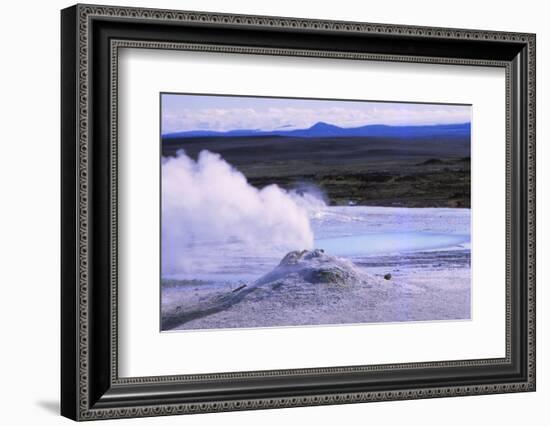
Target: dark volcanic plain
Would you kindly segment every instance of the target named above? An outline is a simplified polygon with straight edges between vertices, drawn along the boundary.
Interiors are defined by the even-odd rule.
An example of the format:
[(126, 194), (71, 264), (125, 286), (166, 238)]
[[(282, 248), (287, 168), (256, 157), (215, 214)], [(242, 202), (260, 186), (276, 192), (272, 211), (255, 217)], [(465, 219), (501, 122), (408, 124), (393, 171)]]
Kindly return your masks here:
[(442, 137), (399, 138), (381, 137), (340, 137), (306, 138), (278, 136), (244, 137), (207, 137), (163, 138), (162, 143), (162, 156), (174, 156), (178, 150), (184, 149), (187, 154), (196, 159), (200, 151), (207, 150), (218, 154), (245, 175), (250, 183), (259, 189), (273, 183), (286, 189), (303, 190), (312, 185), (321, 189), (330, 205), (356, 205), (422, 207), (470, 207), (470, 137), (453, 135)]

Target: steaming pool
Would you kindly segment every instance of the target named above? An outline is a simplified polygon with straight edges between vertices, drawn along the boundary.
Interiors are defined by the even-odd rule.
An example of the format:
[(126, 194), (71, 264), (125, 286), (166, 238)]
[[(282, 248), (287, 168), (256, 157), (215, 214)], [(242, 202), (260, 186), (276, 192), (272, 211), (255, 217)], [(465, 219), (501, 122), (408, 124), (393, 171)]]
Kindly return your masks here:
[[(322, 208), (310, 213), (310, 222), (314, 237), (314, 248), (320, 248), (329, 254), (348, 258), (359, 266), (383, 274), (390, 264), (400, 265), (398, 273), (405, 273), (408, 268), (444, 268), (469, 267), (470, 255), (470, 210), (447, 208), (410, 208), (354, 206), (332, 206)], [(250, 282), (272, 270), (289, 250), (268, 246), (251, 249), (237, 241), (217, 241), (209, 240), (196, 242), (186, 250), (192, 259), (185, 273), (165, 274), (162, 279), (181, 280), (198, 280), (210, 285)]]
[(314, 236), (314, 248), (324, 249), (325, 254), (350, 259), (355, 267), (382, 283), (377, 289), (360, 286), (345, 291), (317, 285), (297, 285), (285, 284), (284, 290), (271, 292), (269, 297), (260, 292), (254, 293), (233, 305), (224, 305), (218, 310), (186, 320), (180, 318), (181, 312), (199, 312), (211, 308), (213, 301), (222, 300), (254, 284), (259, 278), (272, 271), (289, 251), (268, 245), (255, 245), (253, 250), (237, 241), (202, 241), (188, 248), (191, 260), (187, 273), (164, 277), (161, 295), (161, 314), (164, 330), (219, 329), (327, 324), (443, 320), (466, 320), (470, 318), (471, 288), (470, 257), (470, 210), (438, 208), (390, 208), (353, 206), (349, 207), (325, 207), (310, 213), (310, 223)]
[(419, 232), (390, 232), (386, 233), (373, 233), (361, 235), (316, 239), (316, 247), (320, 247), (332, 254), (339, 256), (344, 256), (354, 257), (364, 255), (368, 255), (388, 253), (397, 253), (451, 248), (456, 247), (462, 247), (469, 242), (469, 236), (464, 234), (451, 235), (447, 234)]

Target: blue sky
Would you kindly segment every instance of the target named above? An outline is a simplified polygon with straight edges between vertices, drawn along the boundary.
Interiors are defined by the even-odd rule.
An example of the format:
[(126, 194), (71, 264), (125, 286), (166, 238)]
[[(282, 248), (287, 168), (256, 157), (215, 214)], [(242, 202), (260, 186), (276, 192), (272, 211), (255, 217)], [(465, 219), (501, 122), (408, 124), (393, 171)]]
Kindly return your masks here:
[(189, 95), (176, 94), (162, 94), (162, 134), (181, 131), (204, 130), (225, 131), (239, 129), (256, 129), (263, 130), (307, 128), (318, 122), (322, 121), (342, 127), (357, 127), (370, 124), (399, 125), (427, 125), (465, 123), (471, 121), (471, 106), (465, 105), (426, 104), (383, 102), (296, 99), (282, 98), (266, 98), (231, 96)]

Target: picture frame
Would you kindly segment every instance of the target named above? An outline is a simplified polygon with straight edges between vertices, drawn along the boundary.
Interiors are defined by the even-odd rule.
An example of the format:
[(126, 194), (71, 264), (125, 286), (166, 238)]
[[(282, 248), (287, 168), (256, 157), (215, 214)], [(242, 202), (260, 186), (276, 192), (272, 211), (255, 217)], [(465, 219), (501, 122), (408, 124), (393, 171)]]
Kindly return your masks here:
[[(61, 272), (61, 415), (74, 420), (86, 420), (306, 406), (535, 391), (535, 34), (257, 16), (88, 5), (78, 4), (61, 11), (61, 95), (62, 107), (61, 130), (62, 259)], [(124, 76), (118, 74), (118, 53), (123, 48), (252, 54), (276, 58), (292, 55), (322, 59), (493, 67), (505, 70), (506, 134), (506, 228), (502, 230), (506, 242), (505, 253), (505, 357), (359, 365), (326, 365), (321, 368), (301, 368), (198, 374), (120, 377), (118, 262), (120, 257), (118, 203), (123, 194), (118, 184), (118, 88)]]

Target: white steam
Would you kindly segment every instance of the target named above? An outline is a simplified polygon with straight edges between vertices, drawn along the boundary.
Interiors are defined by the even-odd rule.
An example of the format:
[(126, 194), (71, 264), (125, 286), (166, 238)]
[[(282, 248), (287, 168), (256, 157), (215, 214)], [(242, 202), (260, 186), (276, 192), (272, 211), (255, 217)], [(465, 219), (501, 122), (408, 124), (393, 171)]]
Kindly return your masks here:
[(326, 205), (322, 199), (313, 194), (286, 191), (275, 185), (270, 185), (260, 190), (250, 185), (244, 175), (222, 159), (219, 155), (203, 151), (196, 162), (181, 150), (176, 157), (162, 159), (162, 275), (185, 273), (201, 269), (214, 259), (227, 254), (224, 250), (232, 251), (236, 249), (243, 254), (261, 256), (267, 253), (280, 252), (281, 256), (292, 250), (312, 249), (314, 237), (308, 216)]

